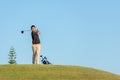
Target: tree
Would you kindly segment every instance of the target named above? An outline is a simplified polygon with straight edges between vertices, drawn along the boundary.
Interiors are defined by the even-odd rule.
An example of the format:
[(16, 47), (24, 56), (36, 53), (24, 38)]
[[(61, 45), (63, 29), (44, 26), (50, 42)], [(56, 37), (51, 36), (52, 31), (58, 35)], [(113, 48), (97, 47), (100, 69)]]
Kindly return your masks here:
[(16, 53), (14, 48), (12, 47), (11, 46), (9, 53), (8, 57), (9, 55), (9, 59), (8, 63), (11, 64), (16, 64), (16, 59), (15, 61), (16, 57)]

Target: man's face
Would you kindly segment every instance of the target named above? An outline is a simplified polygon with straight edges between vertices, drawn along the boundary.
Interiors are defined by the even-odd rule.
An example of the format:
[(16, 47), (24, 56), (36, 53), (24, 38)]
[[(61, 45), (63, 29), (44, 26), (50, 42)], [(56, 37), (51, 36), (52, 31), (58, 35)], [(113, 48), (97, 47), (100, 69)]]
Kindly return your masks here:
[(35, 33), (36, 29), (35, 27), (34, 27), (32, 27), (32, 31), (34, 31)]

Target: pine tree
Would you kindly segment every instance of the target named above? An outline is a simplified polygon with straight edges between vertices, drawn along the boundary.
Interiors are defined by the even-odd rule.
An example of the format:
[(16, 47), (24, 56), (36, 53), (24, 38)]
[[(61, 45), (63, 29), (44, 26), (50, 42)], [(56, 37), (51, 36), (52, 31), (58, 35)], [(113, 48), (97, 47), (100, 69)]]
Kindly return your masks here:
[(16, 59), (15, 61), (16, 57), (16, 53), (14, 48), (12, 47), (11, 46), (9, 53), (8, 57), (9, 55), (9, 59), (8, 63), (11, 64), (16, 64)]

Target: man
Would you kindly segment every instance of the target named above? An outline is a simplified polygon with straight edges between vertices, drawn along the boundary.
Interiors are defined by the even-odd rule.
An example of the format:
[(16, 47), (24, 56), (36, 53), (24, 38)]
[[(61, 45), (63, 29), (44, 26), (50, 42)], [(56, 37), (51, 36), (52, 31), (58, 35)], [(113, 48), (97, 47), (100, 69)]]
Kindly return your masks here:
[(39, 64), (40, 56), (40, 52), (41, 46), (39, 36), (40, 32), (36, 29), (35, 25), (33, 25), (32, 24), (31, 29), (32, 43), (32, 48), (33, 52), (32, 63), (35, 64)]

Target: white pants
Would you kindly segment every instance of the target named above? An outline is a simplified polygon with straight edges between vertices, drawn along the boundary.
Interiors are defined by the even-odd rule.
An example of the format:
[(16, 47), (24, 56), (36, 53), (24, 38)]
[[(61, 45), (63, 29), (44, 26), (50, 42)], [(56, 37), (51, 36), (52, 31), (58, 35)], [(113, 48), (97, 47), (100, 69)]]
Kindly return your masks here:
[(32, 63), (35, 64), (39, 64), (40, 56), (40, 54), (41, 44), (33, 44), (32, 47), (33, 52)]

